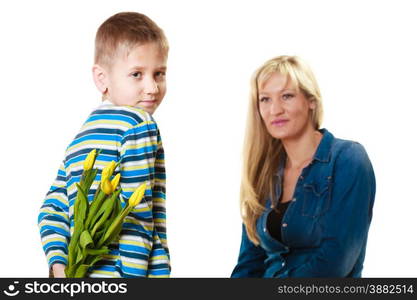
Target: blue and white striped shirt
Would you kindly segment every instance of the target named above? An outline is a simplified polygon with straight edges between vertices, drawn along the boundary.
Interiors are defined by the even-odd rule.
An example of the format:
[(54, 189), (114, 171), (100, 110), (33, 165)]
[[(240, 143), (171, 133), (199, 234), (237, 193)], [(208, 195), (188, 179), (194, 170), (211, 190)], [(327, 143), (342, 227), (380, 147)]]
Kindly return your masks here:
[(88, 198), (91, 202), (101, 179), (101, 170), (111, 161), (121, 161), (114, 174), (121, 173), (122, 199), (127, 202), (133, 191), (144, 182), (148, 183), (144, 198), (125, 219), (120, 236), (109, 247), (111, 252), (92, 267), (86, 276), (93, 277), (168, 277), (170, 273), (170, 266), (166, 232), (165, 176), (164, 153), (159, 130), (153, 118), (146, 112), (140, 108), (125, 106), (116, 106), (106, 101), (90, 114), (78, 134), (66, 150), (64, 159), (60, 166), (57, 176), (43, 202), (38, 219), (42, 243), (49, 266), (55, 263), (67, 264), (68, 246), (74, 225), (73, 212), (77, 189), (75, 184), (80, 181), (83, 168), (83, 163), (88, 153), (94, 149), (101, 149), (94, 166), (100, 170), (91, 187)]

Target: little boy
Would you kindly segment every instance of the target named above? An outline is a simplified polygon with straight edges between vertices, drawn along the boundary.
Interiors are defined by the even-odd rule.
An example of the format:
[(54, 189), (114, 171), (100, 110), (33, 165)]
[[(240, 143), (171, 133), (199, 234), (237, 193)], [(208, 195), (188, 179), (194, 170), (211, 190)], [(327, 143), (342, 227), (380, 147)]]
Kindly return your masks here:
[[(103, 103), (90, 115), (78, 134), (66, 150), (64, 159), (59, 169), (58, 174), (41, 207), (38, 220), (43, 247), (50, 269), (55, 277), (65, 277), (64, 270), (67, 263), (68, 246), (74, 223), (73, 215), (76, 192), (76, 183), (80, 181), (84, 161), (88, 153), (94, 149), (101, 149), (94, 166), (100, 171), (112, 160), (121, 162), (115, 173), (121, 173), (120, 182), (123, 200), (127, 201), (134, 190), (144, 182), (148, 183), (145, 197), (125, 219), (120, 236), (110, 246), (110, 253), (92, 267), (86, 276), (93, 277), (168, 277), (170, 273), (170, 266), (166, 235), (165, 190), (165, 177), (164, 154), (160, 134), (152, 115), (164, 98), (166, 90), (165, 74), (168, 51), (168, 44), (164, 33), (154, 22), (144, 15), (132, 12), (115, 14), (104, 22), (97, 31), (95, 43), (95, 63), (93, 67), (93, 79), (103, 98)], [(90, 202), (101, 179), (97, 177), (89, 193)]]

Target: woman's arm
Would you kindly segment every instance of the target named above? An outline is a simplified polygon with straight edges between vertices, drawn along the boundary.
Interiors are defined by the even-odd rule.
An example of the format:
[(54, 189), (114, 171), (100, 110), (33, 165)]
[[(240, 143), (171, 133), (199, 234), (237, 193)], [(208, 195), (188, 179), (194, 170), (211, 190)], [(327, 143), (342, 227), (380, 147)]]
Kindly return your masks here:
[(242, 238), (238, 262), (233, 271), (231, 275), (232, 278), (236, 278), (243, 277), (241, 278), (252, 277), (263, 277), (265, 271), (264, 262), (266, 255), (264, 250), (259, 246), (255, 246), (249, 239), (247, 235), (245, 226), (242, 224)]
[(323, 224), (324, 238), (320, 247), (317, 252), (307, 263), (289, 270), (276, 277), (345, 277), (349, 275), (354, 267), (360, 255), (364, 255), (369, 227), (371, 221), (375, 192), (375, 179), (373, 169), (365, 150), (359, 143), (353, 143), (342, 151), (336, 161), (334, 177), (334, 183), (332, 187), (331, 207), (324, 217)]

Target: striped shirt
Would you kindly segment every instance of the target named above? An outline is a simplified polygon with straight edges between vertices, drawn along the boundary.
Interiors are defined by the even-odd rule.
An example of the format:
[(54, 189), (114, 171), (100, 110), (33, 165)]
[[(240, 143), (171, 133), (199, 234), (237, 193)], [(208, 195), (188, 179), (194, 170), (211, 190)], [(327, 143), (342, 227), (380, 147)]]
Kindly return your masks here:
[(100, 182), (102, 169), (112, 160), (121, 162), (114, 172), (121, 174), (122, 206), (126, 203), (134, 190), (141, 184), (147, 182), (147, 187), (144, 198), (125, 219), (120, 236), (109, 246), (110, 252), (89, 270), (88, 277), (169, 277), (170, 267), (166, 233), (165, 176), (164, 153), (158, 128), (152, 117), (140, 108), (125, 106), (116, 106), (106, 101), (92, 112), (71, 144), (67, 147), (64, 159), (60, 166), (57, 176), (41, 206), (38, 221), (43, 248), (50, 268), (54, 263), (67, 264), (69, 239), (74, 229), (74, 203), (77, 193), (76, 184), (80, 181), (83, 168), (83, 163), (88, 153), (94, 149), (100, 149), (101, 153), (97, 157), (94, 167), (99, 170), (89, 192), (88, 198), (91, 202)]

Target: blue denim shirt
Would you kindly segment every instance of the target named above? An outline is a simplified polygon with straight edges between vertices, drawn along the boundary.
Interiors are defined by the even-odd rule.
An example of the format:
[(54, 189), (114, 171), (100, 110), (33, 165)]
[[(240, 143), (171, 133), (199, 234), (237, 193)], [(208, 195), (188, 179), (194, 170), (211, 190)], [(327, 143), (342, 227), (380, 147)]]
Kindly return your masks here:
[[(256, 228), (260, 241), (260, 245), (256, 246), (248, 239), (244, 225), (242, 232), (242, 239), (238, 262), (232, 273), (232, 277), (360, 277), (364, 262), (368, 231), (372, 217), (372, 212), (375, 195), (375, 177), (371, 163), (363, 146), (356, 142), (338, 139), (325, 129), (320, 129), (323, 136), (311, 163), (302, 170), (295, 187), (293, 198), (283, 217), (281, 228), (282, 243), (271, 237), (267, 229), (267, 217), (272, 208), (270, 200), (266, 201), (265, 211), (258, 219)], [(278, 167), (276, 192), (280, 200), (284, 163)]]

